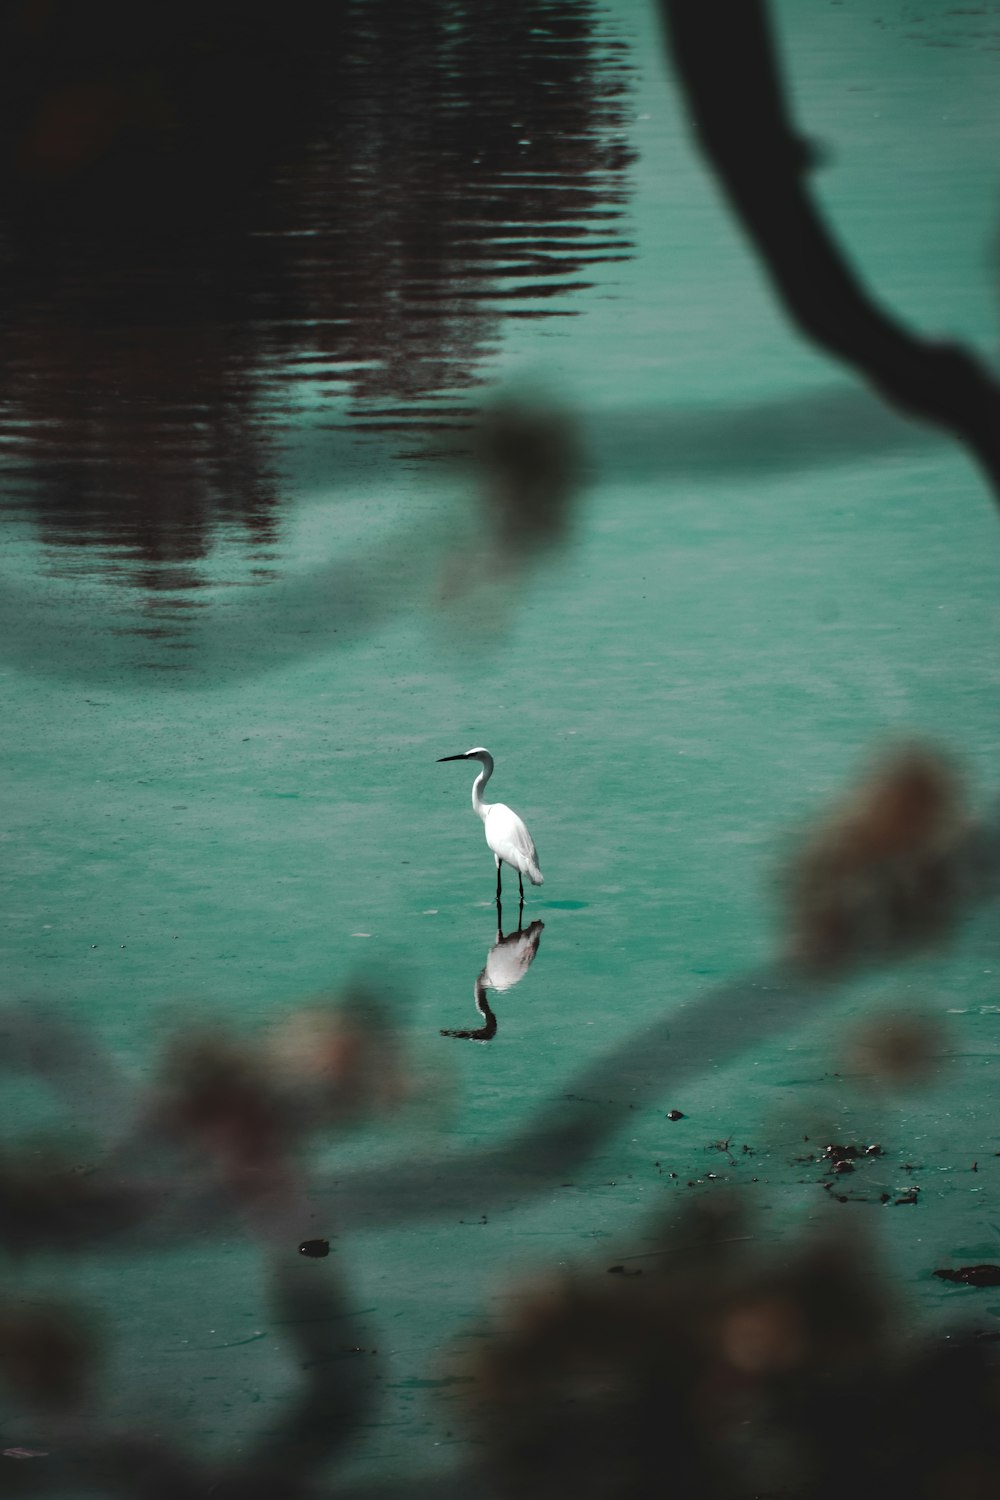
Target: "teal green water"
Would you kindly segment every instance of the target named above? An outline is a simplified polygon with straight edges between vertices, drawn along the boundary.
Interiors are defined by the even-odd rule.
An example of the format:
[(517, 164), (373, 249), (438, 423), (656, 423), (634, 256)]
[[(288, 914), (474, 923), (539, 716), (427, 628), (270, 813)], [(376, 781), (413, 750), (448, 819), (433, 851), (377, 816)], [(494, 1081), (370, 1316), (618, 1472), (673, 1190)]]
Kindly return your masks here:
[[(417, 1095), (400, 1126), (339, 1145), (317, 1165), (314, 1233), (364, 1218), (338, 1197), (341, 1173), (394, 1162), (402, 1184), (424, 1155), (474, 1159), (571, 1091), (597, 1056), (675, 1009), (680, 1018), (717, 984), (767, 961), (776, 945), (773, 883), (790, 836), (891, 737), (921, 736), (943, 746), (965, 767), (977, 798), (994, 793), (1000, 718), (1000, 526), (972, 464), (953, 445), (886, 412), (790, 333), (693, 152), (662, 66), (651, 16), (624, 2), (613, 9), (639, 64), (632, 125), (635, 260), (594, 271), (576, 317), (507, 323), (490, 374), (499, 386), (531, 380), (575, 411), (590, 455), (590, 472), (573, 537), (518, 579), (484, 577), (467, 484), (454, 469), (398, 456), (390, 438), (356, 442), (305, 414), (288, 435), (275, 582), (250, 590), (237, 546), (221, 533), (186, 635), (135, 634), (150, 602), (113, 580), (54, 571), (30, 532), (8, 521), (1, 651), (8, 796), (3, 818), (8, 993), (59, 1000), (139, 1078), (178, 1019), (212, 1016), (255, 1029), (359, 975), (370, 976), (393, 997), (413, 1064)], [(803, 1023), (756, 1042), (746, 1000), (733, 1019), (749, 1040), (730, 1058), (706, 1036), (690, 1074), (614, 1129), (571, 1179), (547, 1182), (528, 1197), (497, 1197), (484, 1165), (481, 1207), (466, 1187), (463, 1205), (335, 1241), (337, 1267), (352, 1288), (386, 1394), (354, 1460), (362, 1472), (443, 1467), (463, 1447), (441, 1361), (521, 1277), (592, 1252), (610, 1264), (643, 1248), (643, 1223), (708, 1172), (754, 1189), (767, 1233), (828, 1210), (816, 1173), (795, 1162), (801, 1135), (880, 1139), (887, 1153), (864, 1181), (893, 1192), (919, 1180), (916, 1209), (843, 1205), (884, 1242), (907, 1292), (925, 1313), (975, 1294), (978, 1313), (1000, 1316), (990, 1293), (970, 1294), (929, 1279), (947, 1256), (1000, 1260), (1000, 1152), (992, 1106), (1000, 1050), (1000, 972), (995, 916), (975, 918), (949, 951), (824, 995)], [(941, 7), (778, 8), (800, 120), (830, 147), (822, 200), (881, 298), (920, 330), (953, 333), (990, 355), (995, 347), (997, 36)], [(19, 1267), (19, 1276), (114, 1310), (113, 1407), (209, 1446), (239, 1443), (290, 1380), (275, 1330), (267, 1327), (256, 1253), (237, 1228), (146, 1260)], [(489, 1046), (440, 1037), (478, 1023), (472, 990), (493, 939), (494, 872), (469, 802), (470, 772), (436, 758), (486, 743), (497, 757), (496, 796), (518, 807), (538, 842), (546, 885), (527, 894), (525, 915), (545, 923), (537, 958), (517, 988), (492, 998), (499, 1031)], [(840, 1071), (838, 1046), (849, 1019), (870, 1007), (920, 1002), (948, 1021), (949, 1061), (928, 1091), (875, 1101)], [(34, 1096), (17, 1086), (7, 1131), (37, 1118)], [(755, 1150), (732, 1161), (712, 1144), (724, 1137)]]

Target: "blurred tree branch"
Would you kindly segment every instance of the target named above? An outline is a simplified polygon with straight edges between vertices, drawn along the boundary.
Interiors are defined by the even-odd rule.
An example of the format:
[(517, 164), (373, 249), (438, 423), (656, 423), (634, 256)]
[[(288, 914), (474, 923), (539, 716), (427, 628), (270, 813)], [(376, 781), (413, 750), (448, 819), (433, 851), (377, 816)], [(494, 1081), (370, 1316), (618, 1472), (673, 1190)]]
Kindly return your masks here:
[(914, 417), (946, 429), (963, 442), (980, 463), (1000, 504), (1000, 383), (971, 353), (955, 343), (923, 339), (908, 331), (870, 296), (832, 236), (804, 179), (816, 161), (809, 143), (797, 132), (789, 114), (765, 0), (706, 4), (680, 0), (658, 0), (676, 75), (684, 91), (698, 140), (789, 315), (806, 337), (859, 372), (889, 402)]

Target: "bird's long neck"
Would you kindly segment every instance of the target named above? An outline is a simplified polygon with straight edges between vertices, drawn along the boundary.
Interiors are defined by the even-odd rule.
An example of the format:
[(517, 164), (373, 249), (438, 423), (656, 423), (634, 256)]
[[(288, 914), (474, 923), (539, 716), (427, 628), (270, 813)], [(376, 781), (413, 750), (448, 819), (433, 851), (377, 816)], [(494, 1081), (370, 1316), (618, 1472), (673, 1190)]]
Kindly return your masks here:
[(481, 818), (485, 818), (489, 805), (483, 801), (482, 793), (492, 774), (495, 765), (491, 757), (485, 755), (480, 758), (483, 768), (474, 781), (472, 789), (472, 805), (474, 810)]

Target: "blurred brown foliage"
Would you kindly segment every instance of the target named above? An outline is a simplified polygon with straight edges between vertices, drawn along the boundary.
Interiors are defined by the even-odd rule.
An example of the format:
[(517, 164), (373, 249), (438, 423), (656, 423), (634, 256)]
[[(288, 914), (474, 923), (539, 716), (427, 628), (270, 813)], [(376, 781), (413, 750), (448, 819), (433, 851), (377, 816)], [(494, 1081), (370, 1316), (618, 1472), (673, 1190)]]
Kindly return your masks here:
[(892, 750), (817, 828), (808, 835), (787, 872), (785, 887), (792, 961), (815, 975), (831, 974), (861, 961), (902, 955), (941, 940), (951, 932), (964, 902), (963, 864), (971, 823), (961, 784), (953, 766), (936, 750), (914, 745)]
[(942, 1065), (947, 1047), (947, 1032), (939, 1017), (912, 1009), (900, 1009), (867, 1018), (851, 1028), (846, 1039), (845, 1068), (876, 1085), (894, 1087), (920, 1086), (929, 1083)]
[(77, 1406), (83, 1397), (91, 1374), (96, 1352), (96, 1343), (91, 1331), (75, 1308), (54, 1302), (25, 1303), (11, 1299), (0, 1303), (0, 1375), (15, 1398), (55, 1413)]
[(778, 1250), (761, 1250), (736, 1206), (714, 1200), (661, 1227), (658, 1253), (644, 1255), (628, 1277), (578, 1269), (523, 1297), (507, 1326), (492, 1336), (474, 1367), (479, 1382), (470, 1416), (502, 1495), (639, 1500), (668, 1491), (689, 1500), (829, 1500), (904, 1494), (926, 1500), (982, 1500), (1000, 1493), (1000, 1375), (991, 1348), (973, 1337), (947, 1340), (912, 1337), (863, 1238), (811, 1233)]
[(246, 1189), (257, 1172), (282, 1172), (290, 1163), (291, 1152), (313, 1131), (342, 1127), (383, 1114), (403, 1102), (410, 1092), (389, 1014), (375, 993), (357, 987), (339, 1000), (298, 1010), (260, 1039), (243, 1038), (221, 1028), (181, 1033), (168, 1048), (163, 1059), (151, 1121), (170, 1139), (187, 1145), (213, 1163), (232, 1188)]

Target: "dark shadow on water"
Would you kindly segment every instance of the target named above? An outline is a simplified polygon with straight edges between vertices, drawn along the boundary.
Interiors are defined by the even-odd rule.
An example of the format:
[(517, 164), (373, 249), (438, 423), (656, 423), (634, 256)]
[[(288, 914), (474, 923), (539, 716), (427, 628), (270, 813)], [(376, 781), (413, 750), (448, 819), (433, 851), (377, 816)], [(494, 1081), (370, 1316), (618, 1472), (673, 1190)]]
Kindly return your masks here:
[[(455, 517), (443, 509), (439, 515), (414, 517), (352, 557), (325, 557), (295, 576), (256, 578), (254, 587), (227, 590), (223, 601), (205, 589), (163, 593), (150, 586), (155, 570), (143, 564), (136, 579), (144, 590), (141, 606), (123, 589), (119, 614), (109, 615), (107, 601), (89, 604), (85, 594), (65, 581), (11, 569), (0, 592), (0, 658), (33, 673), (116, 683), (137, 675), (165, 687), (204, 687), (258, 676), (308, 656), (370, 636), (399, 617), (431, 612), (450, 568), (462, 568), (462, 552), (456, 552)], [(834, 464), (848, 464), (944, 446), (935, 431), (900, 418), (865, 391), (837, 387), (726, 410), (619, 412), (584, 420), (591, 469), (621, 482), (661, 480), (665, 521), (668, 525), (672, 486), (694, 477), (723, 480), (788, 475)], [(304, 455), (297, 460), (290, 446), (285, 459), (297, 491), (324, 486), (330, 466), (344, 467), (343, 435), (300, 434)], [(380, 445), (368, 453), (370, 475), (393, 469), (391, 449)], [(174, 586), (185, 582), (174, 570)], [(432, 445), (425, 461), (435, 462)]]
[(593, 426), (592, 452), (597, 468), (618, 480), (662, 479), (664, 483), (695, 477), (727, 479), (790, 474), (836, 465), (861, 464), (900, 453), (945, 447), (946, 440), (933, 430), (898, 414), (862, 388), (838, 384), (806, 392), (783, 394), (726, 408), (673, 410), (649, 408), (616, 413), (611, 419)]
[[(69, 580), (88, 573), (138, 586), (148, 599), (191, 597), (214, 580), (200, 564), (222, 535), (242, 548), (241, 580), (266, 597), (274, 578), (286, 494), (321, 490), (335, 503), (360, 465), (368, 474), (466, 445), (470, 403), (505, 317), (569, 315), (590, 266), (632, 254), (623, 221), (628, 195), (629, 52), (588, 0), (521, 0), (507, 7), (428, 0), (404, 7), (295, 0), (279, 14), (259, 3), (239, 8), (240, 49), (231, 49), (232, 6), (180, 5), (159, 21), (106, 0), (80, 11), (63, 3), (9, 7), (0, 20), (0, 263), (8, 311), (0, 330), (0, 503), (38, 528), (52, 573)], [(631, 412), (584, 423), (596, 469), (627, 479), (771, 473), (886, 454), (928, 441), (925, 431), (891, 416), (864, 394), (841, 388), (727, 411)], [(90, 671), (78, 642), (47, 648), (48, 602), (40, 634), (39, 670)], [(223, 642), (210, 669), (225, 676), (279, 664), (285, 653), (231, 651)], [(300, 632), (303, 650), (342, 630), (343, 609)], [(153, 635), (142, 666), (166, 663)], [(368, 451), (351, 453), (362, 430)]]
[(56, 0), (52, 4), (7, 6), (0, 17), (0, 256), (5, 312), (0, 332), (0, 477), (3, 504), (31, 515), (47, 545), (115, 556), (123, 577), (153, 591), (178, 588), (178, 571), (207, 553), (217, 528), (229, 526), (251, 551), (274, 543), (284, 500), (275, 433), (314, 411), (377, 430), (448, 429), (464, 412), (505, 318), (528, 310), (560, 317), (597, 264), (631, 254), (622, 222), (630, 154), (623, 142), (631, 64), (605, 16), (588, 0), (491, 0), (356, 4), (343, 0), (198, 4), (184, 0), (164, 11), (103, 0), (82, 8)]

